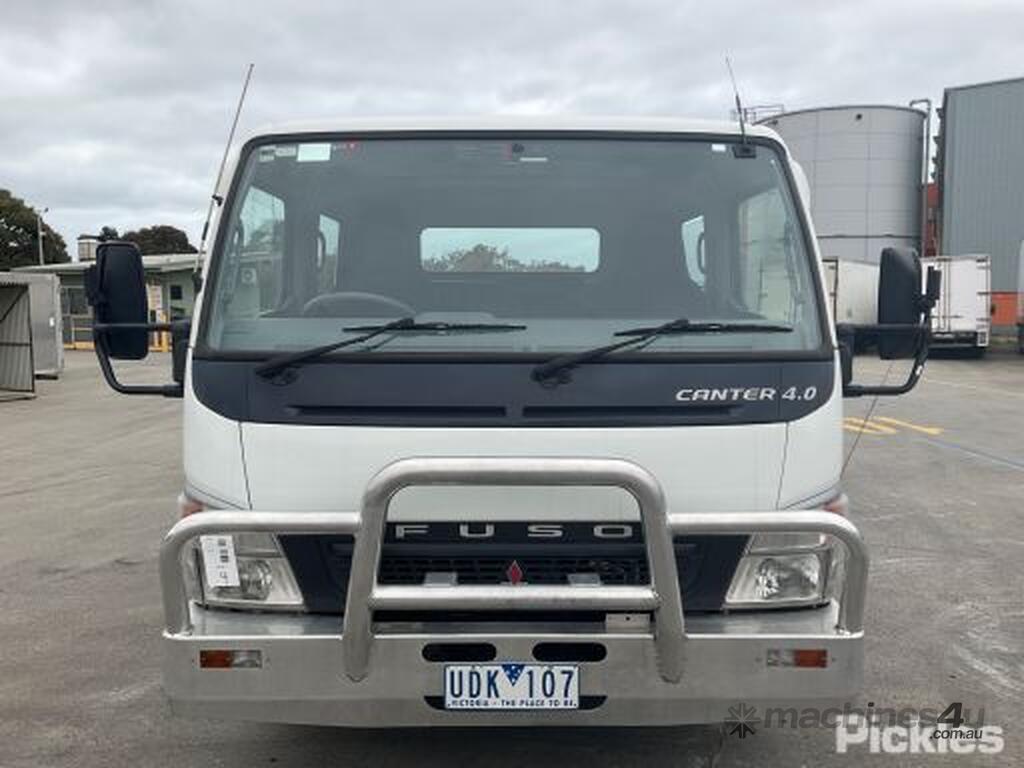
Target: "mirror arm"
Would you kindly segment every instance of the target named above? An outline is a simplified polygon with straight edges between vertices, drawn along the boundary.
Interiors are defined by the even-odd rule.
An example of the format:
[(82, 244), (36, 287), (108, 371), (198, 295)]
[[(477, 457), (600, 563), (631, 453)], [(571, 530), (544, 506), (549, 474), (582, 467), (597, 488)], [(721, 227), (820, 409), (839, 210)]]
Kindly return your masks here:
[[(923, 322), (915, 328), (919, 331), (919, 343), (913, 359), (913, 364), (905, 382), (899, 385), (860, 385), (844, 382), (843, 396), (849, 398), (868, 396), (896, 396), (908, 393), (915, 387), (923, 373), (930, 346), (931, 336), (931, 306), (925, 304)], [(909, 330), (906, 325), (892, 324), (860, 325), (837, 324), (836, 331), (841, 344), (849, 343), (852, 356), (853, 342), (857, 331), (872, 332), (903, 331)]]
[(123, 384), (117, 378), (112, 365), (106, 341), (107, 331), (124, 330), (145, 330), (153, 332), (165, 331), (170, 332), (175, 340), (182, 338), (187, 339), (191, 324), (189, 320), (166, 323), (94, 323), (93, 328), (94, 347), (102, 374), (108, 385), (118, 393), (129, 395), (157, 395), (166, 397), (179, 398), (183, 396), (183, 384), (178, 383), (158, 385)]

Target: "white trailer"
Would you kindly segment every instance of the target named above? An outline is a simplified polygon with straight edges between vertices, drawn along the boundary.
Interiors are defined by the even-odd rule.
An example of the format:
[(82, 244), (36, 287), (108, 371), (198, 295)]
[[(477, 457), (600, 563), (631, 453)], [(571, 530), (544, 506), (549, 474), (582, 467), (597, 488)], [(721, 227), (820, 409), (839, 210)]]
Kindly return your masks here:
[(843, 259), (823, 259), (830, 305), (835, 322), (853, 324), (873, 324), (878, 322), (878, 291), (879, 265)]
[(942, 275), (940, 296), (932, 315), (933, 344), (937, 345), (974, 349), (980, 356), (989, 345), (991, 325), (991, 269), (990, 256), (985, 253), (954, 256), (939, 256), (922, 259), (923, 274), (927, 274), (928, 267), (937, 269)]

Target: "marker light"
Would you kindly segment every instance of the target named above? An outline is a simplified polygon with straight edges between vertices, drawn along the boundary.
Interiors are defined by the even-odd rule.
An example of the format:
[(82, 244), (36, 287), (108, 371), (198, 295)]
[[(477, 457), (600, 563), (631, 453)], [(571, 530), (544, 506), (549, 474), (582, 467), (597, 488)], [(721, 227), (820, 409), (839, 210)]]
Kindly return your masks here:
[(260, 650), (207, 649), (199, 651), (199, 667), (205, 669), (257, 669), (262, 668), (262, 654)]
[(820, 669), (827, 668), (828, 662), (828, 649), (790, 649), (768, 648), (766, 656), (766, 666), (775, 667), (816, 668)]

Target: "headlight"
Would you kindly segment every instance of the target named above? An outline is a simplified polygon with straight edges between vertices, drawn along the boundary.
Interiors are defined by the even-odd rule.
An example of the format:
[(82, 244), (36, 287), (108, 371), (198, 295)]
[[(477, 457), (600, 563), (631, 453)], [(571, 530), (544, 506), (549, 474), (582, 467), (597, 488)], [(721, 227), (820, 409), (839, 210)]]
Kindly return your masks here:
[(275, 537), (268, 534), (243, 533), (202, 536), (197, 539), (194, 551), (195, 585), (192, 589), (195, 599), (208, 607), (223, 607), (254, 610), (302, 610), (304, 606), (302, 595), (287, 560), (284, 556)]
[(840, 573), (842, 548), (829, 537), (818, 534), (798, 534), (762, 534), (753, 537), (744, 556), (740, 560), (726, 596), (725, 607), (731, 609), (751, 609), (776, 608), (821, 605), (830, 599), (832, 585), (841, 581)]

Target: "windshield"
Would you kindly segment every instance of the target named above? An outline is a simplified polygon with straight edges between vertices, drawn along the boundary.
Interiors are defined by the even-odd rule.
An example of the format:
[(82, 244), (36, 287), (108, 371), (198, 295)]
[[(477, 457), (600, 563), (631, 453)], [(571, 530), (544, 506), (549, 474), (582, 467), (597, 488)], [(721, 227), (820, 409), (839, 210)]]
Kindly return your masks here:
[[(473, 137), (282, 142), (258, 145), (245, 157), (214, 257), (205, 341), (209, 349), (270, 354), (334, 343), (352, 334), (344, 328), (385, 323), (406, 316), (421, 322), (482, 325), (472, 333), (440, 332), (404, 333), (345, 348), (345, 353), (367, 354), (434, 352), (564, 354), (608, 343), (616, 332), (684, 317), (692, 322), (786, 325), (781, 333), (705, 332), (660, 335), (637, 349), (637, 353), (817, 350), (822, 340), (811, 262), (778, 154), (769, 146), (759, 145), (755, 157), (736, 157), (728, 144), (709, 141), (575, 138), (477, 138)], [(487, 328), (486, 324), (514, 324), (522, 328)]]

